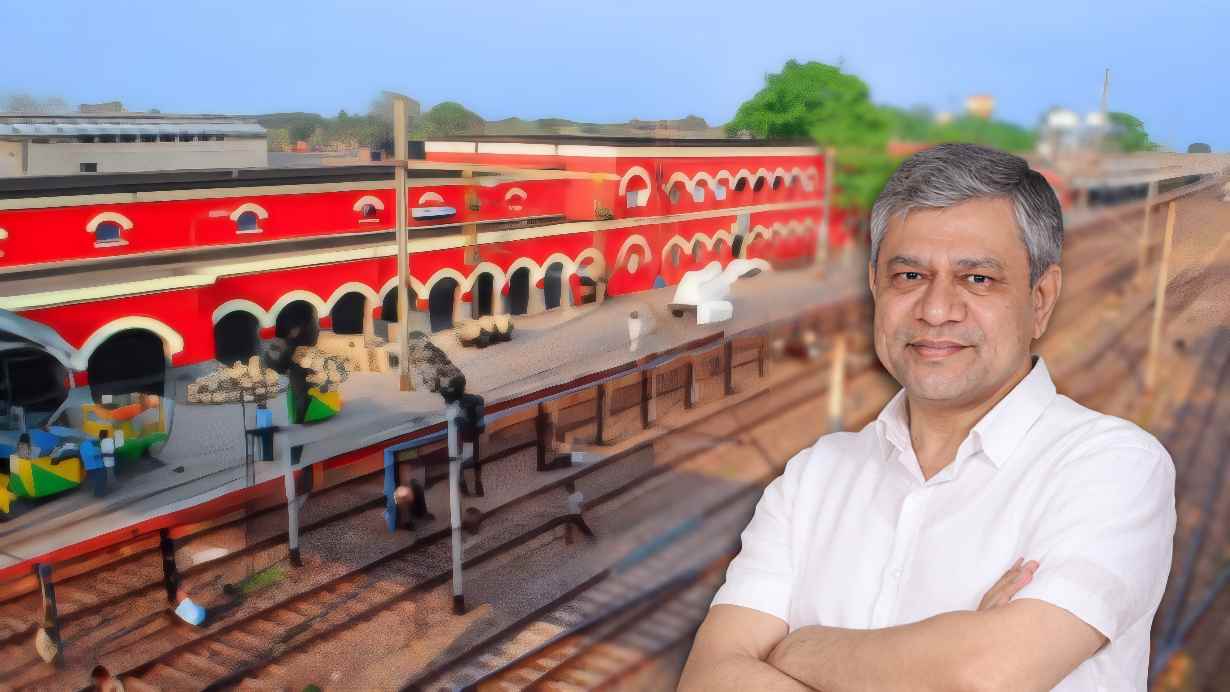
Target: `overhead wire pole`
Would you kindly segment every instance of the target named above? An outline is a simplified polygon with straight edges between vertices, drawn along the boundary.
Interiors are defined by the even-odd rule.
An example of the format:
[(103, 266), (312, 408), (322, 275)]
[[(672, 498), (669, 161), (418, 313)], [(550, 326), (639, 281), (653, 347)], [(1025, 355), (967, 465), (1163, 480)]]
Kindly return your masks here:
[(396, 162), (395, 174), (397, 263), (398, 267), (397, 306), (400, 388), (402, 392), (414, 390), (409, 370), (410, 352), (408, 340), (409, 290), (409, 264), (407, 218), (407, 163), (408, 159), (407, 100), (405, 96), (390, 93), (393, 105), (394, 155)]

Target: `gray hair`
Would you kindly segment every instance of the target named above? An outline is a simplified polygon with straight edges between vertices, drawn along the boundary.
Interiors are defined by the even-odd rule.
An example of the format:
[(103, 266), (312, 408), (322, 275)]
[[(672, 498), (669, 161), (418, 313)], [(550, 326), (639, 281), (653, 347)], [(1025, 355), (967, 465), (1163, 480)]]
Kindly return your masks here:
[(976, 198), (1005, 198), (1012, 201), (1019, 233), (1028, 253), (1030, 268), (1030, 286), (1034, 285), (1049, 266), (1060, 263), (1063, 234), (1062, 211), (1051, 185), (1021, 157), (973, 144), (954, 143), (939, 145), (912, 155), (897, 168), (876, 200), (871, 213), (871, 264), (876, 266), (880, 246), (891, 218), (918, 208), (948, 208)]

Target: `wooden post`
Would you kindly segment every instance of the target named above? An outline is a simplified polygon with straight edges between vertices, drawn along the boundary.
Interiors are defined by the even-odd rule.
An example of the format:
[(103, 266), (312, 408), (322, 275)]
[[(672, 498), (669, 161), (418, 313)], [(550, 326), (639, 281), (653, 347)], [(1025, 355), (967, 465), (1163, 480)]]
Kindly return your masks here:
[(37, 653), (45, 662), (55, 664), (58, 668), (62, 661), (62, 644), (58, 619), (58, 611), (52, 576), (52, 566), (45, 564), (36, 564), (35, 569), (40, 583), (43, 603), (43, 615), (40, 629), (36, 635), (35, 646)]
[(467, 207), (464, 218), (468, 221), (463, 226), (464, 257), (462, 262), (469, 266), (477, 265), (480, 261), (477, 242), (477, 225), (474, 221), (480, 214), (471, 208), (478, 205), (478, 197), (474, 185), (474, 175), (472, 170), (466, 168), (461, 174), (465, 187), (464, 199)]
[(536, 420), (536, 431), (537, 471), (544, 471), (547, 467), (547, 460), (553, 446), (555, 431), (554, 419), (546, 403), (540, 403), (538, 407), (538, 414)]
[(763, 335), (761, 344), (758, 353), (758, 377), (765, 378), (769, 376), (772, 356), (771, 352), (773, 339), (770, 331), (766, 331)]
[(725, 343), (723, 352), (724, 364), (724, 395), (729, 396), (736, 393), (736, 389), (734, 385), (734, 358), (735, 352), (733, 340), (728, 339)]
[(829, 432), (839, 431), (843, 429), (844, 381), (845, 377), (846, 336), (843, 332), (837, 335), (834, 349), (829, 392)]
[(1146, 366), (1145, 381), (1145, 391), (1150, 393), (1154, 390), (1157, 374), (1157, 362), (1161, 345), (1162, 335), (1162, 327), (1169, 260), (1172, 246), (1176, 212), (1176, 201), (1171, 201), (1168, 206), (1167, 220), (1163, 242), (1163, 248), (1161, 262), (1159, 267), (1155, 295), (1155, 303), (1150, 342)]
[(556, 456), (556, 441), (559, 413), (557, 400), (540, 403), (536, 424), (537, 430), (537, 471), (546, 471), (571, 466), (571, 455)]
[(612, 444), (610, 425), (612, 389), (612, 382), (603, 382), (598, 385), (596, 389), (596, 442), (601, 445), (607, 445)]
[(410, 374), (410, 350), (408, 340), (409, 290), (408, 215), (406, 161), (408, 157), (408, 138), (406, 114), (408, 102), (404, 96), (392, 95), (394, 140), (394, 157), (398, 162), (395, 171), (395, 186), (396, 202), (395, 223), (397, 250), (398, 280), (397, 287), (397, 338), (399, 345), (399, 370), (401, 391), (410, 391), (414, 389)]
[(656, 416), (656, 400), (657, 392), (655, 372), (653, 368), (647, 368), (641, 371), (642, 380), (641, 403), (642, 426), (645, 430), (653, 426)]
[(160, 532), (160, 548), (163, 566), (163, 581), (168, 603), (176, 604), (180, 579), (175, 558), (174, 542), (169, 533), (169, 529), (163, 528)]
[(821, 223), (817, 240), (816, 259), (821, 263), (827, 261), (830, 235), (830, 224), (832, 204), (832, 182), (836, 155), (835, 148), (827, 147), (824, 153), (824, 180)]
[(1142, 283), (1145, 279), (1145, 268), (1147, 261), (1149, 240), (1151, 224), (1151, 212), (1154, 205), (1153, 201), (1157, 190), (1157, 184), (1155, 180), (1148, 184), (1143, 220), (1139, 240), (1139, 250), (1136, 280)]
[(685, 391), (685, 409), (693, 409), (697, 404), (699, 399), (697, 386), (696, 367), (696, 361), (695, 356), (687, 357), (685, 368), (686, 368)]

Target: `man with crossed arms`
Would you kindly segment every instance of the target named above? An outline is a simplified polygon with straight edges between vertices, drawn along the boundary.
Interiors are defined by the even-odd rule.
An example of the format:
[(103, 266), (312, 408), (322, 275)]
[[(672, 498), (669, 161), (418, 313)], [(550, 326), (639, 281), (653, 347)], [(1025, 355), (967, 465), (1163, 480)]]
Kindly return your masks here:
[(1062, 215), (1048, 182), (1020, 158), (972, 144), (935, 146), (904, 161), (872, 207), (869, 282), (875, 303), (874, 342), (878, 358), (903, 388), (862, 431), (828, 434), (792, 458), (764, 492), (697, 636), (680, 682), (680, 690), (1058, 690), (1062, 692), (1146, 690), (1151, 624), (1169, 577), (1176, 521), (1173, 460), (1153, 436), (1127, 421), (1091, 410), (1056, 392), (1044, 360), (1031, 354), (1031, 344), (1044, 333), (1061, 290)]

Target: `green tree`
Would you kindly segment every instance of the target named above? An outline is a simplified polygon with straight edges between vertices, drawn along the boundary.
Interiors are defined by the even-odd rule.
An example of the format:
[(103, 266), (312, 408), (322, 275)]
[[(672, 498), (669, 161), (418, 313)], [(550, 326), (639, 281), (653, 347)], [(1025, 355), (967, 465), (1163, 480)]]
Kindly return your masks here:
[(838, 163), (834, 178), (837, 189), (837, 204), (862, 211), (868, 210), (896, 164), (884, 151), (894, 122), (891, 115), (871, 102), (869, 88), (861, 79), (834, 66), (816, 62), (799, 63), (790, 59), (780, 73), (767, 75), (765, 86), (749, 100), (740, 106), (735, 117), (725, 128), (732, 137), (746, 131), (757, 137), (772, 139), (810, 137), (823, 146), (837, 147)]
[(1106, 144), (1115, 149), (1124, 152), (1147, 151), (1153, 151), (1158, 148), (1157, 144), (1151, 141), (1141, 120), (1127, 113), (1121, 112), (1109, 112), (1108, 117), (1110, 126)]
[(267, 130), (267, 142), (269, 151), (285, 151), (292, 143), (290, 140), (289, 133), (286, 128), (272, 128)]
[(456, 135), (481, 132), (485, 121), (478, 115), (457, 102), (445, 101), (433, 107), (416, 119), (411, 134), (417, 139), (452, 136)]

